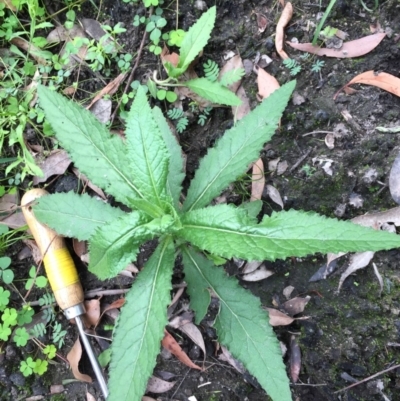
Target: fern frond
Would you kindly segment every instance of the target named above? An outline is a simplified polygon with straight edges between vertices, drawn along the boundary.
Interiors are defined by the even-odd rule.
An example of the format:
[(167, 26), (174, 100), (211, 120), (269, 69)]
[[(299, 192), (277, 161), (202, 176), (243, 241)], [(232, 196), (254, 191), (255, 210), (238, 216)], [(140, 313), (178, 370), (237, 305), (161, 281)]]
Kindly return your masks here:
[(210, 82), (216, 82), (219, 74), (219, 68), (217, 64), (217, 63), (212, 60), (207, 60), (207, 62), (203, 64), (203, 65), (205, 76)]
[(240, 80), (245, 74), (245, 70), (242, 68), (232, 70), (228, 71), (222, 76), (220, 80), (220, 84), (224, 86), (228, 86)]
[(183, 117), (183, 110), (177, 108), (173, 108), (173, 109), (168, 110), (167, 115), (171, 120), (176, 120), (182, 117)]
[(181, 134), (186, 128), (189, 122), (188, 118), (186, 116), (181, 118), (180, 118), (177, 123), (176, 128), (177, 132)]

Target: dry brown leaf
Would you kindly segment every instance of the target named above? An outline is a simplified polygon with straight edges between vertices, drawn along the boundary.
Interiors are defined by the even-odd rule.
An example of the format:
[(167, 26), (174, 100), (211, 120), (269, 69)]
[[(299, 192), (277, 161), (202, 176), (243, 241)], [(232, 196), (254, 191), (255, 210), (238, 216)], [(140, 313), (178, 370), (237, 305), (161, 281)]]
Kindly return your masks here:
[(378, 34), (369, 35), (365, 37), (352, 41), (344, 43), (340, 49), (326, 48), (322, 48), (312, 45), (312, 43), (299, 43), (285, 42), (293, 48), (320, 56), (324, 56), (338, 58), (353, 58), (362, 56), (368, 53), (374, 49), (383, 39), (387, 35), (384, 33), (376, 33)]
[(293, 14), (293, 9), (292, 5), (289, 1), (284, 8), (281, 15), (276, 28), (276, 32), (275, 45), (277, 53), (281, 56), (282, 59), (286, 59), (290, 57), (287, 54), (283, 49), (284, 35), (284, 29), (291, 19)]
[(242, 272), (243, 274), (247, 274), (251, 273), (256, 270), (256, 269), (260, 267), (260, 265), (264, 262), (260, 261), (250, 261), (252, 262), (247, 262), (243, 268)]
[(294, 316), (298, 314), (303, 312), (305, 307), (311, 298), (310, 296), (306, 296), (305, 298), (300, 297), (296, 297), (287, 301), (281, 305), (282, 309), (284, 309), (290, 316)]
[(203, 370), (203, 369), (194, 363), (182, 349), (171, 334), (169, 334), (165, 329), (164, 331), (164, 337), (162, 341), (162, 344), (164, 348), (165, 348), (178, 358), (179, 360), (187, 366), (191, 368), (199, 370)]
[(86, 301), (84, 303), (86, 311), (86, 312), (82, 317), (83, 322), (86, 327), (88, 328), (96, 326), (100, 317), (100, 300), (98, 299), (92, 299), (94, 300)]
[(236, 93), (236, 94), (239, 98), (241, 100), (241, 104), (238, 106), (233, 106), (232, 109), (234, 119), (238, 121), (249, 113), (251, 109), (250, 106), (250, 102), (244, 89), (243, 86), (240, 86)]
[(179, 62), (179, 55), (176, 53), (170, 53), (168, 48), (165, 45), (160, 55), (161, 60), (164, 65), (167, 62), (171, 63), (175, 68), (178, 64)]
[(112, 108), (112, 101), (109, 99), (98, 99), (93, 105), (90, 110), (91, 113), (103, 124), (107, 124), (110, 120)]
[(283, 201), (278, 190), (274, 187), (273, 186), (268, 184), (266, 187), (267, 193), (267, 194), (273, 202), (277, 204), (283, 209), (284, 207)]
[[(120, 298), (109, 305), (103, 310), (98, 320), (95, 325), (96, 328), (98, 324), (105, 313), (109, 316), (112, 317), (116, 317), (107, 313), (108, 312), (110, 312), (109, 311), (121, 308), (124, 304), (125, 302), (125, 298)], [(119, 312), (118, 314), (116, 316), (118, 316)]]
[(156, 401), (155, 399), (147, 396), (143, 396), (142, 399), (142, 401)]
[(50, 388), (50, 394), (57, 394), (62, 393), (65, 389), (63, 385), (51, 385)]
[(72, 241), (73, 245), (73, 248), (75, 252), (76, 255), (80, 258), (84, 255), (88, 253), (88, 245), (87, 241), (80, 241), (75, 238), (74, 237)]
[(334, 95), (334, 100), (340, 92), (342, 90), (353, 84), (362, 84), (374, 86), (385, 90), (397, 96), (400, 96), (400, 79), (390, 74), (383, 72), (375, 72), (371, 70), (358, 75), (349, 82)]
[(283, 293), (283, 294), (287, 300), (289, 300), (291, 295), (295, 288), (294, 286), (288, 286), (284, 288)]
[(259, 268), (250, 273), (242, 275), (241, 278), (243, 281), (247, 281), (252, 282), (260, 281), (269, 277), (274, 274), (274, 272), (269, 270), (264, 266), (266, 265), (261, 265)]
[(73, 173), (81, 180), (98, 195), (103, 199), (106, 200), (107, 198), (105, 194), (102, 189), (93, 184), (84, 174), (80, 172), (77, 168), (73, 167), (72, 170)]
[(264, 167), (262, 159), (260, 158), (253, 164), (252, 173), (252, 177), (251, 196), (250, 201), (261, 200), (265, 184)]
[(86, 109), (90, 109), (94, 103), (95, 103), (104, 96), (107, 95), (113, 95), (119, 88), (119, 87), (124, 80), (127, 74), (127, 72), (126, 72), (119, 74), (116, 78), (111, 81), (97, 94), (91, 102), (86, 108)]
[(79, 337), (78, 337), (73, 346), (69, 352), (67, 356), (67, 359), (70, 364), (70, 365), (73, 375), (77, 380), (89, 383), (93, 383), (91, 377), (85, 374), (82, 374), (79, 370), (78, 366), (82, 355), (82, 348)]
[(42, 170), (44, 174), (43, 177), (34, 176), (33, 180), (33, 184), (36, 185), (43, 182), (47, 181), (48, 178), (53, 175), (63, 175), (71, 163), (71, 161), (66, 151), (62, 150), (56, 150), (51, 152), (49, 156), (41, 163), (40, 162), (39, 166)]
[(3, 195), (0, 199), (0, 213), (11, 213), (15, 211), (18, 207), (18, 197), (17, 192), (13, 194), (7, 194)]
[(2, 224), (6, 225), (10, 228), (14, 229), (19, 228), (26, 225), (26, 222), (22, 212), (17, 212), (19, 213), (14, 213), (9, 216), (3, 218), (0, 222), (0, 224)]
[(40, 55), (42, 51), (42, 50), (34, 45), (30, 42), (20, 37), (15, 37), (10, 40), (11, 43), (20, 48), (26, 52), (40, 64), (44, 65), (46, 64), (46, 60)]
[(168, 382), (153, 376), (149, 379), (146, 390), (147, 392), (158, 393), (163, 393), (168, 391), (173, 388), (176, 382)]
[(227, 362), (233, 367), (240, 373), (242, 374), (245, 372), (245, 368), (241, 362), (234, 358), (227, 348), (222, 345), (221, 346), (220, 348), (222, 352), (218, 357), (218, 359)]
[[(226, 72), (239, 69), (244, 68), (243, 62), (240, 56), (239, 55), (235, 55), (227, 61), (223, 67), (221, 69), (219, 75), (219, 80)], [(241, 79), (228, 86), (229, 89), (234, 93), (236, 93), (241, 84)]]
[(400, 153), (399, 153), (396, 158), (392, 165), (390, 172), (389, 179), (389, 187), (392, 198), (397, 204), (400, 204)]
[[(197, 345), (198, 345), (203, 352), (204, 359), (206, 355), (206, 352), (204, 340), (202, 335), (199, 329), (192, 322), (188, 320), (187, 314), (183, 314), (172, 319), (169, 323), (170, 326), (180, 330), (185, 334)], [(192, 320), (193, 316), (190, 315)]]
[(346, 278), (354, 272), (365, 267), (369, 264), (373, 257), (375, 253), (376, 252), (369, 251), (365, 251), (367, 252), (356, 253), (351, 256), (349, 265), (344, 273), (341, 275), (337, 291), (340, 291), (342, 285)]
[(96, 401), (95, 397), (91, 394), (88, 392), (86, 394), (86, 401)]
[(75, 38), (76, 37), (81, 37), (85, 39), (86, 35), (84, 31), (79, 25), (75, 25), (70, 29), (65, 28), (63, 25), (59, 25), (48, 34), (47, 38), (46, 38), (48, 43), (58, 43), (71, 40)]
[(295, 319), (283, 313), (276, 309), (270, 308), (266, 308), (264, 309), (268, 310), (269, 316), (269, 321), (271, 326), (281, 326), (290, 325)]
[(260, 13), (256, 13), (258, 29), (260, 33), (263, 33), (267, 27), (268, 21), (266, 17), (266, 16)]
[(300, 348), (296, 340), (296, 336), (295, 335), (291, 335), (290, 346), (290, 376), (295, 384), (298, 380), (299, 376), (301, 367), (301, 353)]
[(280, 87), (280, 86), (276, 78), (271, 75), (264, 70), (258, 67), (257, 72), (258, 77), (257, 75), (258, 94), (259, 100), (266, 98), (276, 90)]
[(383, 224), (388, 222), (392, 223), (397, 226), (400, 226), (400, 207), (397, 207), (381, 212), (370, 214), (366, 214), (350, 219), (353, 223), (368, 227), (371, 227), (375, 229), (379, 229)]

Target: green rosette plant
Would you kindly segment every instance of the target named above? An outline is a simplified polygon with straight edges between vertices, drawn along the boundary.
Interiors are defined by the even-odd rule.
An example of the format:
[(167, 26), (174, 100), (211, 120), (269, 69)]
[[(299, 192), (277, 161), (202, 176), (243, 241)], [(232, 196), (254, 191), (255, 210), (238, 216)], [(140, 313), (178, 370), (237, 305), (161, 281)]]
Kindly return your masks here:
[(219, 339), (259, 382), (273, 400), (291, 401), (291, 393), (279, 343), (269, 323), (268, 313), (262, 309), (259, 299), (241, 287), (235, 278), (228, 276), (222, 267), (214, 265), (210, 256), (251, 260), (276, 260), (294, 256), (301, 257), (318, 252), (376, 251), (400, 246), (400, 238), (396, 235), (371, 229), (307, 212), (292, 210), (266, 215), (258, 222), (262, 202), (245, 203), (239, 207), (231, 205), (208, 206), (230, 183), (238, 179), (259, 156), (260, 151), (275, 131), (296, 84), (292, 81), (284, 85), (225, 133), (203, 158), (182, 202), (181, 197), (184, 167), (181, 149), (158, 106), (151, 109), (142, 86), (138, 90), (127, 119), (126, 140), (114, 135), (89, 112), (44, 86), (38, 88), (39, 100), (60, 144), (70, 155), (76, 166), (95, 184), (129, 208), (128, 213), (89, 196), (70, 193), (49, 195), (40, 199), (34, 207), (36, 217), (62, 235), (90, 241), (89, 270), (103, 280), (114, 277), (137, 257), (141, 245), (150, 239), (159, 238), (157, 247), (137, 277), (126, 297), (113, 337), (108, 401), (140, 401), (154, 367), (167, 320), (166, 310), (170, 301), (171, 279), (177, 254), (181, 254), (191, 309), (195, 310), (197, 324), (203, 319), (209, 306), (211, 293), (219, 298), (219, 312), (214, 323)]

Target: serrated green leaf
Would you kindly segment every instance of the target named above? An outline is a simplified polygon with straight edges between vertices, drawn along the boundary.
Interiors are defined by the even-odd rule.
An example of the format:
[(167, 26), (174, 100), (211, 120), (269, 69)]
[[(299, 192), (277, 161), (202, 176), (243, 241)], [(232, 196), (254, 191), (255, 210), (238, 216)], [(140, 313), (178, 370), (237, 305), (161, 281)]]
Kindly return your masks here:
[(220, 299), (220, 309), (215, 324), (219, 340), (223, 344), (229, 349), (233, 356), (241, 361), (252, 375), (254, 375), (271, 398), (275, 401), (292, 401), (291, 394), (284, 364), (282, 360), (281, 348), (269, 323), (268, 314), (262, 310), (260, 300), (238, 285), (236, 279), (228, 277), (222, 269), (215, 266), (201, 255), (185, 247), (183, 251), (183, 259), (185, 278), (188, 284), (188, 291), (191, 299), (190, 304), (196, 314), (196, 321), (198, 325), (206, 313), (210, 298), (209, 289)]
[(205, 46), (210, 38), (211, 32), (214, 26), (216, 17), (216, 7), (213, 6), (197, 20), (193, 26), (189, 28), (182, 41), (181, 45), (179, 62), (177, 68), (185, 71), (191, 63)]
[(129, 164), (129, 159), (127, 155), (127, 149), (121, 138), (115, 135), (111, 135), (104, 125), (99, 122), (93, 114), (55, 92), (39, 84), (38, 89), (40, 105), (44, 110), (47, 119), (50, 123), (62, 147), (68, 152), (76, 166), (96, 185), (100, 187), (113, 196), (119, 201), (126, 204), (128, 195), (132, 198), (147, 198), (139, 190), (132, 181), (132, 174), (126, 168)]
[(165, 185), (168, 171), (169, 155), (157, 124), (154, 120), (151, 109), (148, 103), (146, 95), (142, 86), (140, 86), (137, 91), (136, 95), (127, 119), (126, 136), (130, 162), (130, 166), (132, 170), (133, 180), (140, 192), (146, 194), (146, 200), (159, 206), (165, 201)]
[(212, 82), (206, 78), (199, 78), (187, 81), (186, 80), (185, 85), (191, 90), (202, 97), (215, 103), (224, 105), (233, 106), (237, 106), (241, 104), (241, 100), (232, 92), (227, 88), (218, 82)]
[(168, 238), (159, 245), (138, 276), (127, 296), (119, 318), (112, 345), (112, 353), (110, 367), (110, 378), (108, 384), (110, 393), (106, 401), (140, 401), (145, 391), (148, 380), (154, 368), (160, 348), (160, 343), (164, 335), (163, 331), (167, 321), (166, 309), (170, 300), (171, 280), (174, 264), (174, 248), (171, 240)]
[(122, 210), (111, 206), (86, 194), (79, 195), (72, 192), (66, 193), (59, 193), (41, 197), (33, 207), (36, 218), (53, 229), (58, 233), (67, 237), (77, 238), (79, 240), (87, 240), (93, 235), (97, 228), (126, 214)]
[(100, 228), (92, 237), (89, 243), (90, 255), (89, 270), (101, 279), (107, 279), (115, 276), (131, 262), (135, 259), (140, 246), (143, 242), (163, 233), (172, 225), (174, 221), (172, 217), (168, 215), (150, 221), (138, 212), (132, 212)]
[(184, 167), (185, 162), (183, 158), (181, 148), (176, 138), (171, 131), (165, 118), (162, 112), (157, 106), (152, 109), (154, 119), (159, 127), (160, 131), (170, 155), (166, 187), (172, 199), (176, 210), (180, 210), (179, 201), (182, 189), (182, 183), (185, 176)]
[(200, 208), (205, 206), (224, 189), (246, 171), (250, 163), (257, 159), (264, 143), (272, 137), (295, 86), (294, 80), (273, 93), (267, 98), (254, 110), (238, 122), (236, 126), (227, 131), (224, 135), (202, 160), (193, 180), (190, 185), (183, 207), (184, 211)]
[(331, 219), (312, 213), (292, 210), (285, 212), (274, 212), (271, 217), (266, 216), (260, 224), (250, 224), (245, 211), (228, 205), (218, 205), (211, 207), (192, 211), (185, 214), (181, 217), (182, 229), (176, 234), (202, 249), (226, 258), (235, 257), (250, 260), (270, 260), (283, 259), (291, 256), (302, 257), (313, 253), (375, 251), (400, 247), (400, 237), (390, 233), (360, 226), (350, 222)]

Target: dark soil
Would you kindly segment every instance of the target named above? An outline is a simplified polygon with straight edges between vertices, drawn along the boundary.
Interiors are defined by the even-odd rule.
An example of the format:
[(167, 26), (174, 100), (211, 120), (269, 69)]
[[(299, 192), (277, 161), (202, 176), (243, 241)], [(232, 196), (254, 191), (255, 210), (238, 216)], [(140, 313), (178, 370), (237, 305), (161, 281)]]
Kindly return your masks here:
[[(378, 22), (390, 33), (372, 52), (358, 59), (326, 59), (320, 74), (311, 72), (312, 59), (304, 62), (298, 57), (302, 54), (287, 47), (288, 54), (304, 66), (298, 75), (296, 92), (306, 100), (300, 105), (290, 104), (283, 116), (280, 129), (262, 154), (264, 165), (277, 158), (288, 163), (288, 169), (281, 175), (266, 170), (267, 183), (276, 186), (284, 200), (286, 209), (315, 211), (326, 216), (347, 219), (369, 212), (381, 211), (396, 206), (388, 190), (388, 177), (392, 163), (399, 151), (399, 135), (379, 133), (374, 127), (400, 126), (400, 98), (372, 86), (357, 87), (358, 91), (350, 96), (343, 93), (333, 100), (335, 92), (356, 75), (369, 70), (383, 71), (399, 77), (400, 43), (396, 40), (400, 24), (400, 2), (395, 0), (379, 1), (379, 9), (372, 13), (364, 10), (360, 1), (338, 0), (326, 23), (347, 32), (351, 41), (370, 34), (370, 24)], [(326, 261), (322, 255), (301, 259), (290, 259), (267, 264), (275, 273), (271, 278), (255, 283), (241, 283), (259, 297), (263, 305), (269, 307), (285, 301), (282, 290), (289, 285), (295, 288), (292, 296), (312, 296), (304, 312), (309, 318), (275, 330), (279, 338), (289, 349), (290, 337), (294, 333), (300, 346), (302, 359), (299, 381), (291, 386), (294, 400), (308, 401), (325, 400), (384, 400), (381, 390), (391, 401), (400, 400), (400, 369), (396, 369), (342, 393), (334, 393), (351, 384), (352, 378), (358, 381), (399, 363), (400, 351), (389, 343), (400, 343), (400, 305), (398, 294), (400, 287), (399, 250), (376, 253), (374, 260), (384, 280), (384, 289), (381, 296), (378, 282), (371, 267), (361, 270), (346, 280), (340, 294), (336, 292), (341, 271), (322, 281), (310, 282), (310, 278)], [(275, 53), (274, 32), (281, 10), (276, 1), (219, 1), (217, 23), (203, 57), (223, 65), (222, 55), (229, 50), (240, 53), (242, 59), (254, 59), (258, 52), (269, 55), (274, 61), (265, 69), (283, 84), (291, 79), (289, 72)], [(268, 396), (249, 375), (240, 374), (216, 357), (215, 334), (205, 321), (200, 327), (207, 345), (206, 371), (201, 372), (189, 369), (165, 353), (160, 354), (154, 374), (162, 377), (162, 372), (172, 372), (177, 383), (168, 393), (152, 396), (160, 400), (186, 400), (193, 395), (198, 401), (237, 400), (269, 400)], [(18, 371), (19, 361), (34, 351), (28, 347), (20, 349), (8, 344), (0, 356), (0, 400), (17, 400), (29, 395), (40, 395), (53, 400), (85, 400), (87, 391), (102, 399), (98, 386), (79, 383), (66, 384), (63, 397), (48, 396), (49, 386), (73, 377), (67, 366), (59, 361), (42, 378), (24, 379)], [(232, 123), (232, 114), (229, 108), (216, 108), (204, 128), (194, 122), (179, 138), (187, 159), (187, 171), (190, 178), (198, 165), (198, 161)], [(100, 7), (100, 22), (123, 22), (128, 30), (120, 40), (127, 52), (136, 52), (143, 33), (131, 25), (134, 15), (145, 10), (140, 6), (127, 5), (121, 1), (103, 1)], [(296, 38), (301, 42), (312, 42), (313, 28), (306, 29), (309, 23), (315, 23), (317, 14), (325, 10), (329, 2), (293, 0), (295, 15), (286, 31), (287, 41)], [(121, 278), (105, 283), (98, 282), (82, 267), (82, 282), (86, 291), (96, 288), (127, 288), (132, 280)], [(179, 3), (179, 25), (187, 29), (201, 14), (192, 1), (184, 0)], [(150, 71), (160, 68), (158, 59), (145, 50), (135, 78), (141, 80)], [(336, 140), (334, 148), (329, 150), (324, 142), (325, 134), (303, 135), (315, 131), (332, 131), (341, 123), (344, 135)], [(176, 337), (192, 359), (201, 364), (203, 354), (188, 338), (176, 332)], [(242, 183), (232, 187), (227, 195), (229, 201), (237, 203), (248, 197), (249, 186)], [(102, 88), (103, 84), (86, 71), (82, 71), (80, 79), (86, 81), (80, 88), (93, 92)], [(68, 331), (66, 345), (59, 351), (65, 356), (76, 339), (77, 330), (60, 316), (60, 321)], [(251, 73), (244, 78), (244, 87), (254, 107), (257, 103), (255, 75)], [(96, 18), (98, 11), (87, 1), (80, 12), (81, 17)], [(258, 33), (256, 13), (262, 13), (268, 18), (268, 26), (264, 33)], [(332, 176), (326, 173), (315, 159), (332, 159)], [(20, 266), (16, 260), (18, 246), (11, 255), (22, 279), (31, 265)], [(280, 208), (266, 196), (263, 200), (265, 214)], [(49, 189), (55, 190), (71, 178), (60, 177)], [(179, 284), (184, 278), (178, 264), (173, 280)], [(89, 363), (84, 358), (81, 370), (93, 376)], [(226, 268), (232, 274), (238, 274), (236, 266), (230, 263)], [(174, 2), (170, 7), (170, 21), (175, 21)], [(363, 204), (354, 206), (353, 198), (358, 194)], [(110, 303), (119, 297), (104, 297), (101, 302)], [(147, 256), (143, 254), (136, 265), (140, 268)], [(352, 117), (349, 121), (343, 117), (344, 110)], [(379, 390), (377, 379), (382, 380), (383, 388)], [(370, 8), (375, 1), (365, 1)], [(290, 371), (289, 356), (285, 360)], [(208, 7), (215, 3), (206, 0)]]

